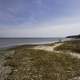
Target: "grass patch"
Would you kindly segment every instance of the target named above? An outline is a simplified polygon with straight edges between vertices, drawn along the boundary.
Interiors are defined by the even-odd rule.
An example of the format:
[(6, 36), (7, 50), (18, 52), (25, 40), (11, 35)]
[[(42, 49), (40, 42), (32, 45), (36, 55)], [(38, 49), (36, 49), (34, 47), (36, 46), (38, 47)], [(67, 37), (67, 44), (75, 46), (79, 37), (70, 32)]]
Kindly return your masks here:
[(28, 49), (24, 48), (26, 49), (21, 48), (17, 48), (16, 50), (15, 48), (15, 54), (12, 55), (14, 56), (8, 56), (6, 59), (7, 63), (6, 61), (5, 66), (11, 66), (12, 68), (12, 72), (11, 72), (6, 80), (66, 80), (70, 79), (74, 77), (80, 76), (80, 60), (72, 57), (70, 55), (64, 54), (60, 53), (62, 54), (57, 54), (53, 52), (50, 52), (39, 50)]
[(72, 40), (74, 41), (69, 41), (63, 42), (65, 43), (60, 46), (55, 48), (57, 50), (71, 50), (69, 51), (80, 53), (80, 40)]

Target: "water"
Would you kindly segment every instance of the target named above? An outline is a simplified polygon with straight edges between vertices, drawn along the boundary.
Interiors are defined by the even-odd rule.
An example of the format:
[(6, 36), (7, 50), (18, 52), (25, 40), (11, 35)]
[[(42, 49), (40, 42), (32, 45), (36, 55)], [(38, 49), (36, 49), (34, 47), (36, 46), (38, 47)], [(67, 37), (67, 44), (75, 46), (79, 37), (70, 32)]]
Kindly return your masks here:
[(0, 48), (11, 47), (12, 46), (21, 45), (34, 44), (42, 44), (51, 42), (55, 42), (61, 40), (63, 38), (0, 38)]

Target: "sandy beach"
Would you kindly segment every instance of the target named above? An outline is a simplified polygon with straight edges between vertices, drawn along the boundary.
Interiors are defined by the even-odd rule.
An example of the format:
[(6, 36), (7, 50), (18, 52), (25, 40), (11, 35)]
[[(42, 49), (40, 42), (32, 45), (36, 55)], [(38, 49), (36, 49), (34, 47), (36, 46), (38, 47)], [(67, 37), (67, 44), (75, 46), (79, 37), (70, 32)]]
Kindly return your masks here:
[(74, 57), (76, 57), (80, 59), (80, 54), (75, 52), (67, 51), (65, 52), (60, 50), (60, 51), (55, 50), (55, 48), (63, 44), (64, 43), (57, 43), (52, 46), (45, 45), (47, 46), (43, 45), (41, 46), (36, 46), (32, 49), (36, 49), (48, 51), (59, 53), (62, 53), (60, 52), (64, 53), (69, 54)]

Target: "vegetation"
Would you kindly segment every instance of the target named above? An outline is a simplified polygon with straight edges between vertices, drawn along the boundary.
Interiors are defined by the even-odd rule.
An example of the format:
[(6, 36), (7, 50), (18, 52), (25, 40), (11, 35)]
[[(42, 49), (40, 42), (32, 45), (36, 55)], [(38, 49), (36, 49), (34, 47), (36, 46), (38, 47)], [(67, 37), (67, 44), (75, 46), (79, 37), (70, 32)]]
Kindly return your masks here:
[(57, 50), (71, 50), (69, 51), (80, 53), (80, 40), (73, 40), (71, 41), (65, 41), (61, 46), (54, 48)]
[(67, 36), (67, 38), (80, 38), (80, 34), (78, 35)]
[(9, 74), (7, 79), (4, 80), (70, 80), (74, 78), (75, 77), (79, 77), (80, 75), (80, 60), (72, 57), (70, 55), (61, 53), (59, 54), (53, 52), (49, 52), (40, 50), (36, 50), (23, 48), (18, 48), (16, 49), (15, 50), (15, 54), (12, 55), (14, 56), (7, 56), (5, 59), (6, 61), (4, 66), (8, 66), (12, 67), (12, 72)]

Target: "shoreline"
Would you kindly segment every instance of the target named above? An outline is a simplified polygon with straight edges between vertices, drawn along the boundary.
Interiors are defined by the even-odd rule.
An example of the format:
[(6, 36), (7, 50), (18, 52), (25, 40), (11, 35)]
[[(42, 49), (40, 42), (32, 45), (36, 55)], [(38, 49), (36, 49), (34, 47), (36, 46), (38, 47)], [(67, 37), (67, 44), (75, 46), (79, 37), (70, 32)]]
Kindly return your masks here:
[[(2, 53), (4, 53), (4, 57), (3, 58), (1, 58), (2, 60), (0, 60), (0, 80), (5, 80), (5, 78), (7, 78), (8, 76), (11, 76), (9, 74), (12, 74), (14, 72), (15, 73), (18, 71), (19, 68), (14, 68), (14, 66), (16, 66), (16, 64), (21, 63), (19, 62), (20, 60), (22, 60), (22, 62), (24, 62), (22, 63), (23, 65), (22, 66), (24, 65), (25, 66), (26, 64), (29, 65), (26, 62), (29, 59), (29, 56), (31, 56), (30, 58), (30, 61), (29, 61), (30, 65), (32, 64), (32, 61), (31, 60), (33, 60), (33, 59), (31, 59), (32, 56), (35, 59), (35, 61), (37, 61), (39, 57), (40, 58), (41, 55), (42, 55), (42, 57), (44, 56), (46, 60), (50, 57), (48, 57), (50, 55), (52, 56), (53, 55), (54, 58), (52, 58), (52, 63), (54, 61), (55, 62), (55, 60), (54, 59), (56, 57), (56, 60), (58, 60), (58, 58), (60, 58), (58, 55), (60, 55), (63, 58), (61, 63), (63, 62), (63, 63), (66, 63), (64, 62), (64, 57), (65, 57), (66, 61), (69, 61), (66, 59), (66, 57), (69, 58), (72, 61), (74, 58), (75, 60), (80, 60), (80, 57), (77, 57), (77, 56), (80, 56), (80, 54), (77, 54), (77, 53), (71, 53), (71, 52), (67, 52), (66, 50), (65, 53), (60, 51), (61, 51), (55, 50), (55, 47), (57, 47), (65, 43), (63, 42), (56, 41), (56, 42), (51, 42), (46, 44), (28, 44), (28, 45), (18, 45), (13, 47), (10, 47), (10, 48), (9, 47), (5, 49), (2, 49), (3, 52)], [(21, 67), (22, 68), (22, 70), (24, 73), (25, 71), (23, 71), (23, 68)], [(28, 67), (25, 67), (25, 70), (26, 70), (26, 68), (28, 68)], [(39, 55), (37, 55), (37, 52)], [(19, 61), (16, 61), (18, 59)], [(50, 64), (46, 62), (47, 64)], [(63, 69), (65, 66), (63, 66)], [(28, 53), (27, 55), (26, 53)], [(38, 58), (36, 56), (38, 56)], [(7, 62), (9, 60), (9, 62)], [(57, 61), (56, 63), (58, 63)], [(23, 63), (25, 63), (25, 64), (23, 64)], [(29, 53), (28, 53), (29, 50)], [(16, 52), (16, 55), (15, 52)], [(36, 52), (36, 55), (35, 55)], [(42, 65), (43, 66), (44, 64)], [(52, 66), (49, 67), (49, 68)], [(6, 51), (8, 51), (6, 52)], [(33, 54), (33, 56), (32, 55)], [(56, 56), (54, 57), (54, 56)], [(15, 57), (17, 57), (15, 58)], [(22, 57), (24, 57), (22, 58)], [(26, 58), (26, 57), (28, 57)], [(42, 60), (42, 58), (41, 59)], [(12, 60), (12, 59), (14, 59)], [(41, 62), (42, 63), (42, 61)], [(39, 64), (37, 63), (37, 64)], [(35, 65), (37, 65), (35, 64)], [(19, 66), (21, 66), (19, 65)], [(48, 68), (46, 67), (46, 68)], [(4, 52), (5, 52), (5, 53)], [(30, 53), (30, 54), (29, 53)], [(60, 54), (59, 54), (60, 53)], [(41, 55), (40, 55), (41, 54)], [(46, 57), (45, 57), (46, 56)], [(35, 58), (34, 57), (35, 57)], [(44, 59), (43, 59), (44, 60)], [(61, 60), (61, 59), (60, 59)], [(15, 60), (15, 61), (14, 61)], [(75, 63), (76, 64), (76, 63)], [(78, 64), (77, 64), (78, 65)], [(40, 65), (39, 65), (40, 66)], [(33, 68), (32, 68), (33, 69)], [(18, 76), (19, 76), (19, 75)], [(4, 76), (4, 77), (3, 77)]]
[[(25, 47), (25, 48), (30, 48), (30, 49), (33, 49), (34, 47), (37, 47), (37, 46), (48, 46), (52, 44), (52, 45), (56, 43), (58, 43), (57, 41), (56, 42), (49, 42), (44, 44), (28, 44), (28, 45), (16, 45), (16, 46), (12, 46), (12, 47), (0, 48), (0, 57), (2, 57), (2, 58), (0, 58), (0, 75), (1, 77), (0, 77), (0, 80), (4, 80), (5, 78), (7, 78), (8, 74), (10, 74), (12, 70), (11, 70), (11, 67), (10, 66), (4, 66), (4, 64), (5, 64), (6, 60), (5, 59), (6, 59), (6, 57), (7, 57), (14, 54), (15, 53), (15, 49), (17, 49), (18, 48), (19, 49), (19, 48)], [(3, 57), (2, 57), (3, 56)], [(3, 77), (4, 76), (4, 77)]]
[[(50, 43), (42, 44), (35, 44), (21, 45), (17, 45), (9, 47), (4, 48), (0, 48), (0, 80), (6, 80), (4, 79), (8, 77), (8, 73), (9, 75), (12, 71), (11, 67), (9, 66), (4, 66), (4, 65), (6, 61), (6, 59), (5, 61), (6, 57), (12, 54), (12, 56), (15, 52), (15, 49), (18, 48), (20, 48), (24, 46), (27, 48), (29, 48), (42, 45), (47, 45), (52, 43), (51, 41)], [(54, 43), (55, 43), (55, 42), (54, 41)]]
[(11, 49), (13, 48), (27, 46), (25, 47), (29, 46), (32, 47), (30, 46), (35, 46), (44, 45), (48, 45), (52, 44), (59, 43), (59, 41), (54, 41), (50, 42), (40, 43), (35, 43), (25, 44), (21, 43), (23, 44), (18, 44), (10, 46), (0, 48), (0, 50), (4, 50)]

